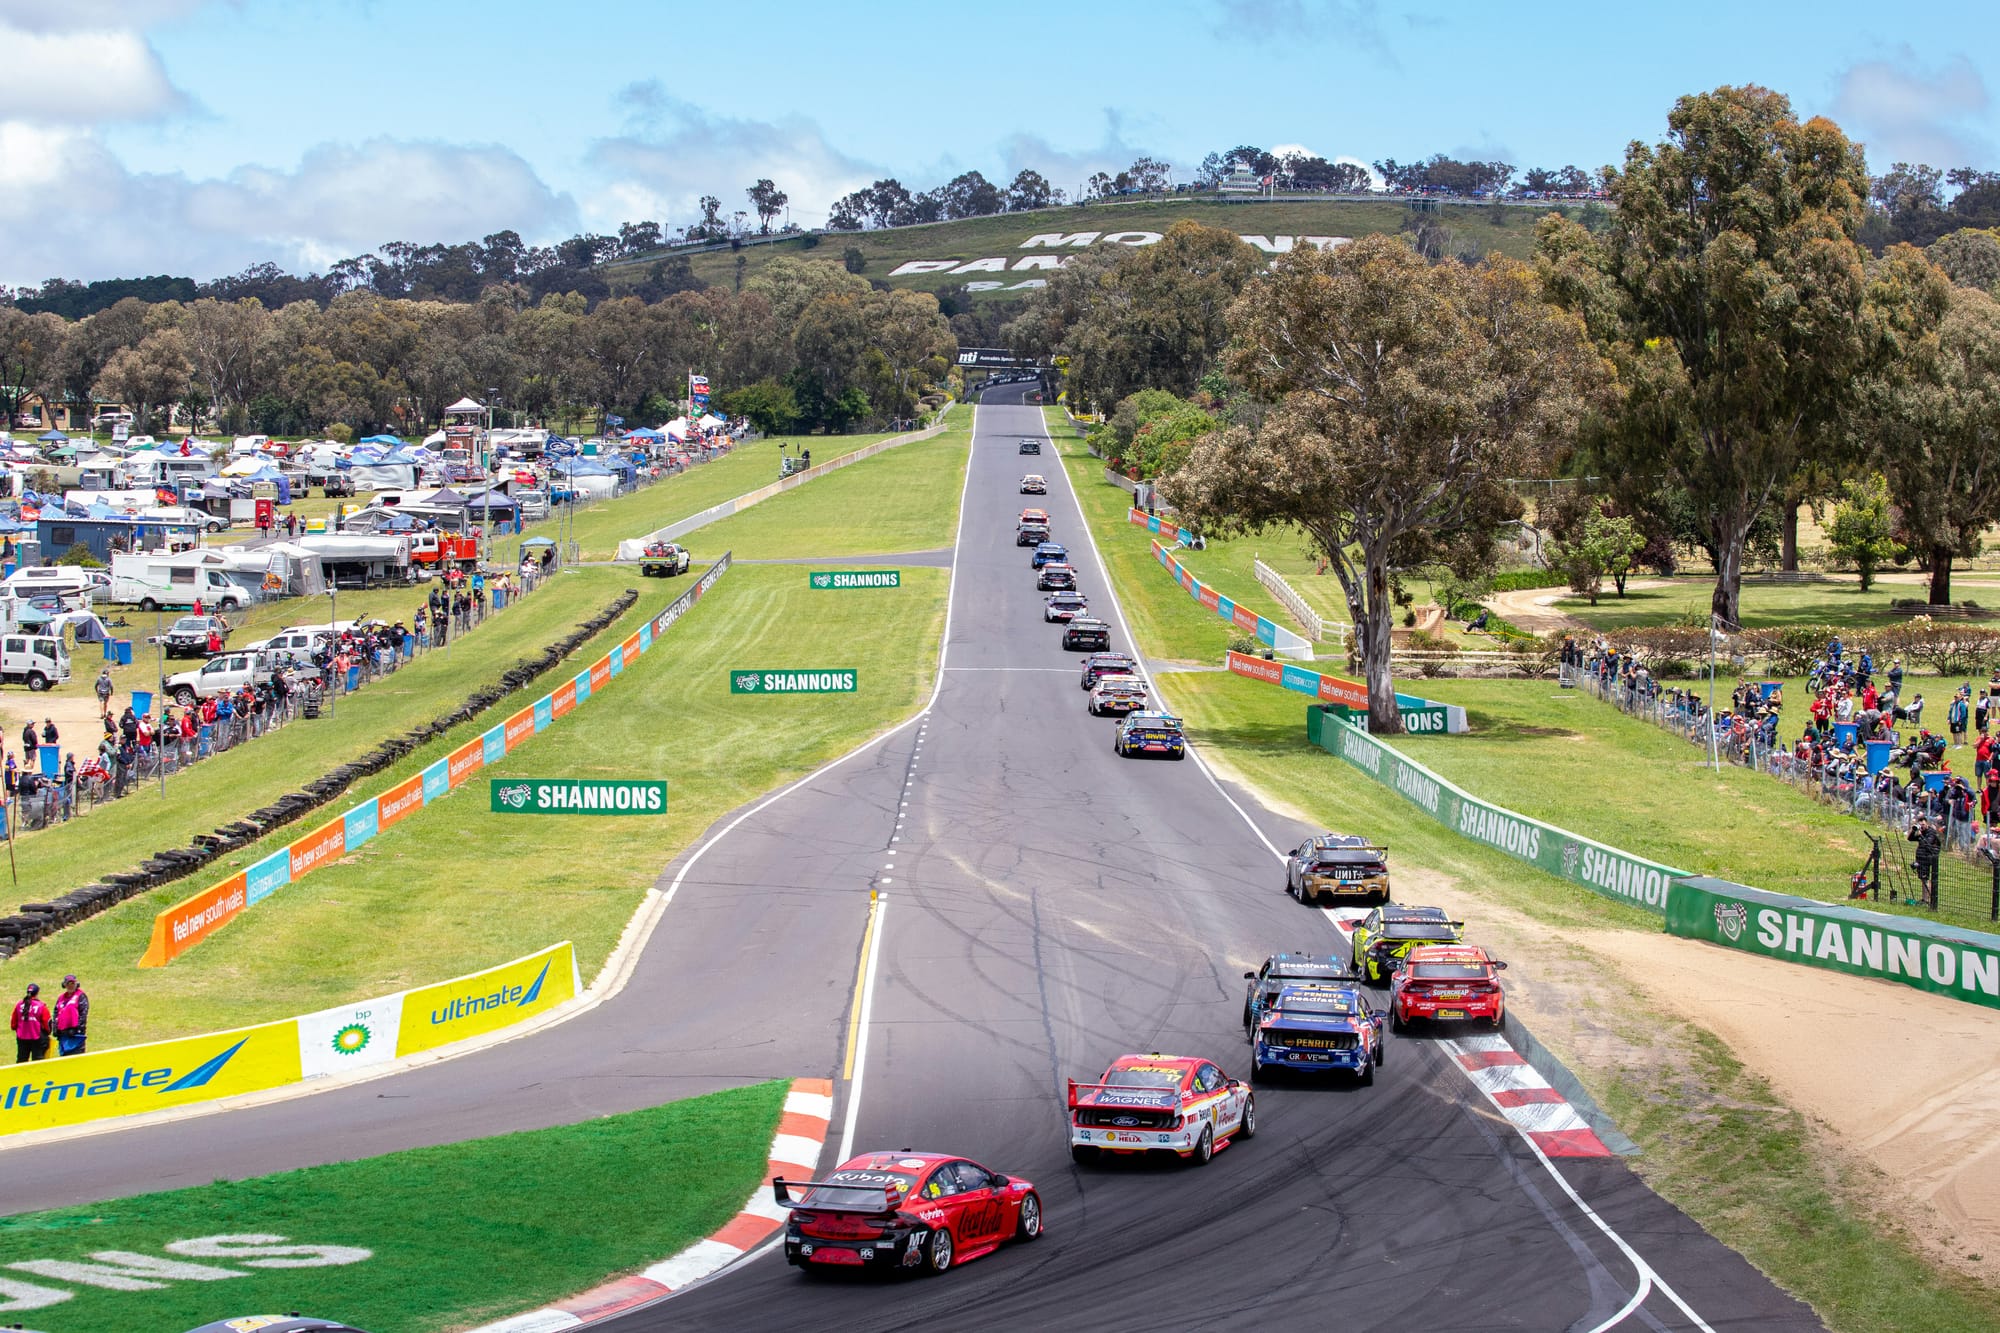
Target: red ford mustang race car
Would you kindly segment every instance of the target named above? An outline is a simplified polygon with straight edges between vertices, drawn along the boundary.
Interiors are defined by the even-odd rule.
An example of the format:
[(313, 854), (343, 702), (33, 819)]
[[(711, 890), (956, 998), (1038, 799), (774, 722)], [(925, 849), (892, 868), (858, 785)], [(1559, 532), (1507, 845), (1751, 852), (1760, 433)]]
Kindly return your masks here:
[(1078, 1162), (1095, 1161), (1101, 1153), (1170, 1153), (1199, 1166), (1238, 1138), (1249, 1139), (1256, 1132), (1254, 1102), (1250, 1089), (1207, 1060), (1156, 1054), (1119, 1056), (1097, 1084), (1068, 1083), (1072, 1155)]
[(1009, 1239), (1034, 1240), (1043, 1232), (1042, 1204), (1031, 1182), (989, 1171), (968, 1159), (941, 1154), (899, 1151), (870, 1153), (852, 1159), (824, 1178), (807, 1181), (773, 1180), (776, 1202), (792, 1210), (783, 1235), (787, 1262), (800, 1267), (857, 1267), (884, 1271), (916, 1269), (937, 1273), (987, 1253)]

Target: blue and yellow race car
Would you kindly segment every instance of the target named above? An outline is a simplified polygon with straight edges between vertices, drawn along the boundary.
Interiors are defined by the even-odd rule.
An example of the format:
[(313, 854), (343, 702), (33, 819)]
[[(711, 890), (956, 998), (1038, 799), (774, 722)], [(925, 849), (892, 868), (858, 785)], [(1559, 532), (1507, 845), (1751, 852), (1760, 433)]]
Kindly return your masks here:
[(1274, 1069), (1291, 1069), (1317, 1073), (1340, 1070), (1354, 1074), (1362, 1084), (1372, 1084), (1375, 1070), (1384, 1064), (1384, 1014), (1375, 1010), (1360, 986), (1341, 987), (1284, 987), (1259, 1017), (1252, 1033), (1251, 1077), (1255, 1081)]
[(1114, 752), (1122, 757), (1136, 757), (1155, 754), (1176, 760), (1184, 759), (1186, 752), (1185, 738), (1180, 719), (1160, 711), (1140, 710), (1129, 713), (1120, 723), (1114, 737)]

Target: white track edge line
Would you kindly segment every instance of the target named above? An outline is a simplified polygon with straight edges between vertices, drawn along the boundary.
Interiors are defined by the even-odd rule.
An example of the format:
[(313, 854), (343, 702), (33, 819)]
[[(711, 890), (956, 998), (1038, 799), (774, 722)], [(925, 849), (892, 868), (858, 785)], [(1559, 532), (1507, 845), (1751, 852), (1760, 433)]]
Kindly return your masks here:
[[(1634, 1266), (1641, 1283), (1631, 1302), (1607, 1323), (1589, 1333), (1602, 1333), (1628, 1317), (1654, 1286), (1663, 1293), (1704, 1333), (1715, 1333), (1615, 1230), (1590, 1208), (1542, 1150), (1521, 1128), (1506, 1120), (1510, 1128), (1529, 1148), (1578, 1209), (1624, 1253)], [(1106, 590), (1143, 677), (1151, 688), (1152, 679), (1127, 622), (1109, 570), (1083, 512), (1080, 499), (1065, 467), (1063, 475), (1083, 531), (1106, 581)], [(1242, 817), (1254, 835), (1282, 862), (1285, 857), (1258, 826), (1252, 817), (1224, 788), (1190, 742), (1187, 749), (1228, 804)], [(1046, 413), (1037, 407), (1036, 416), (1044, 437), (1054, 450), (1053, 436), (1048, 431)]]

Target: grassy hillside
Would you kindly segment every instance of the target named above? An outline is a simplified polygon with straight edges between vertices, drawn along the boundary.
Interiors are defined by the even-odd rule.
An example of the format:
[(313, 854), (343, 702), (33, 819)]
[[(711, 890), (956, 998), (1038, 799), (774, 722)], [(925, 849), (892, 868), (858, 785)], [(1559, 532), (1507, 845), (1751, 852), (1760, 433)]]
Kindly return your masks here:
[[(997, 281), (1006, 285), (1040, 276), (1036, 271), (956, 274), (941, 272), (891, 277), (892, 270), (910, 260), (966, 262), (1005, 255), (1010, 263), (1025, 253), (1062, 254), (1073, 250), (1020, 250), (1027, 238), (1044, 233), (1162, 231), (1184, 217), (1251, 236), (1355, 236), (1399, 230), (1412, 215), (1409, 204), (1399, 200), (1277, 200), (1174, 197), (1113, 203), (1104, 202), (879, 231), (806, 237), (691, 256), (694, 273), (710, 285), (730, 286), (750, 277), (779, 255), (800, 256), (838, 266), (849, 247), (860, 250), (864, 276), (902, 287), (939, 291), (971, 281)], [(1441, 204), (1434, 217), (1479, 252), (1495, 249), (1525, 259), (1531, 250), (1535, 225), (1544, 211), (1535, 207)], [(606, 271), (614, 287), (640, 281), (652, 264), (670, 251), (618, 262)]]

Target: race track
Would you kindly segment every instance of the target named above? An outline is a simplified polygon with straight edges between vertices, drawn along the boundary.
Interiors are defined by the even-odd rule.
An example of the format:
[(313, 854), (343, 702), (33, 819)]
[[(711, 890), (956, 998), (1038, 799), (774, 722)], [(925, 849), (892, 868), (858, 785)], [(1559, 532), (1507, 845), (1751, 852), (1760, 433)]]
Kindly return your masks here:
[(808, 1280), (768, 1249), (703, 1285), (602, 1325), (626, 1333), (663, 1329), (974, 1328), (1208, 1329), (1249, 1323), (1365, 1329), (1818, 1329), (1809, 1311), (1645, 1188), (1618, 1158), (1543, 1160), (1431, 1039), (1393, 1036), (1375, 1086), (1258, 1085), (1258, 1134), (1203, 1167), (1073, 1166), (1066, 1145), (1063, 1080), (1095, 1078), (1115, 1054), (1155, 1050), (1207, 1056), (1243, 1077), (1242, 974), (1273, 950), (1340, 948), (1332, 921), (1284, 896), (1276, 853), (1307, 833), (1211, 778), (1202, 764), (1117, 759), (1110, 720), (1093, 719), (1013, 533), (1022, 471), (1047, 475), (1053, 522), (1117, 648), (1132, 647), (1054, 450), (1022, 459), (1017, 441), (1045, 438), (1038, 409), (990, 399), (978, 411), (940, 693), (924, 718), (744, 816), (733, 831), (661, 877), (679, 886), (626, 988), (573, 1021), (473, 1056), (289, 1102), (4, 1153), (10, 1213), (584, 1119), (759, 1079), (844, 1073), (871, 889), (883, 895), (876, 966), (855, 1080), (838, 1083), (828, 1167), (852, 1112), (855, 1150), (904, 1147), (963, 1153), (1040, 1185), (1049, 1233), (932, 1280)]

